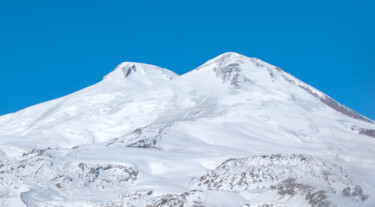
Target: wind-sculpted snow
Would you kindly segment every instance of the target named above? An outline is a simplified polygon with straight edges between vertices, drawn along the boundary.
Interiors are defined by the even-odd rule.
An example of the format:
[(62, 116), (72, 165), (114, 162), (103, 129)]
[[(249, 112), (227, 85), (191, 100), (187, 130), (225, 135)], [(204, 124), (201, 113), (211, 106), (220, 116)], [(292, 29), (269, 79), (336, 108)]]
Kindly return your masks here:
[(160, 67), (136, 62), (123, 62), (96, 84), (61, 98), (40, 104), (0, 117), (0, 206), (102, 206), (239, 206), (243, 207), (320, 206), (375, 206), (375, 160), (373, 154), (375, 147), (374, 122), (337, 102), (323, 93), (292, 76), (281, 69), (256, 58), (249, 58), (230, 51), (212, 59), (192, 71), (180, 76)]
[(270, 191), (275, 191), (277, 195), (273, 199), (277, 198), (281, 200), (285, 197), (290, 197), (299, 196), (304, 198), (312, 207), (323, 206), (334, 206), (335, 204), (331, 202), (329, 196), (332, 194), (350, 199), (358, 202), (362, 202), (368, 199), (368, 195), (364, 194), (360, 186), (356, 185), (343, 170), (340, 166), (319, 160), (312, 157), (299, 154), (300, 155), (283, 156), (278, 154), (276, 155), (268, 155), (245, 158), (229, 159), (215, 169), (210, 171), (192, 183), (199, 189), (210, 190), (228, 190), (240, 193), (246, 191), (250, 193), (262, 194), (266, 194)]

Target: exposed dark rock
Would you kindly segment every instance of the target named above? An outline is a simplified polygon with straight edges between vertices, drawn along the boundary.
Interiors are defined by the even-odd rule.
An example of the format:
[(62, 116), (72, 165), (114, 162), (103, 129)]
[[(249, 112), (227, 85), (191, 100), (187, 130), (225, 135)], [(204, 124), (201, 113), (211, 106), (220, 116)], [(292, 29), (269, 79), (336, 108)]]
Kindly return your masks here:
[(354, 125), (355, 126), (351, 126), (351, 130), (359, 134), (365, 135), (375, 138), (375, 131), (374, 129), (370, 129), (358, 128), (358, 127)]
[(191, 198), (194, 194), (202, 191), (193, 190), (193, 191), (182, 193), (184, 194), (179, 195), (173, 194), (169, 194), (161, 196), (153, 205), (150, 206), (154, 207), (205, 207), (202, 202), (198, 196), (198, 200), (195, 198)]
[(359, 129), (359, 134), (361, 134), (369, 136), (375, 138), (375, 130), (373, 129), (367, 129), (359, 128), (358, 131)]
[(155, 139), (145, 139), (138, 141), (132, 144), (127, 145), (127, 147), (142, 148), (149, 148), (158, 149), (155, 146), (157, 142), (156, 141)]
[(128, 67), (123, 67), (122, 70), (124, 74), (125, 78), (129, 76), (132, 72), (132, 71), (135, 72), (136, 71), (136, 67), (133, 63), (133, 65)]
[(161, 139), (163, 135), (167, 133), (167, 129), (171, 126), (157, 126), (151, 125), (149, 126), (142, 127), (134, 130), (128, 134), (123, 136), (119, 138), (115, 138), (109, 141), (106, 146), (109, 146), (117, 143), (118, 144), (123, 144), (128, 147), (137, 148), (139, 148), (158, 149), (157, 145), (157, 141)]
[(313, 187), (309, 185), (297, 183), (295, 179), (286, 179), (275, 186), (271, 186), (271, 190), (276, 190), (278, 195), (283, 196), (281, 197), (288, 196), (292, 197), (298, 194), (306, 195), (305, 196), (306, 201), (313, 207), (328, 207), (333, 206), (331, 202), (328, 199), (327, 192), (323, 190), (317, 190)]
[[(68, 163), (65, 165), (70, 167), (69, 171), (65, 174), (61, 172), (50, 180), (56, 183), (60, 183), (60, 189), (67, 185), (74, 182), (77, 183), (81, 183), (82, 186), (86, 186), (90, 183), (96, 183), (102, 186), (106, 183), (124, 183), (130, 181), (134, 181), (137, 179), (138, 171), (133, 168), (120, 165), (114, 165), (110, 164), (104, 165), (93, 165), (81, 163), (76, 166), (79, 168), (75, 168), (74, 165)], [(102, 173), (106, 176), (101, 177)]]
[(250, 82), (250, 80), (241, 74), (242, 72), (241, 68), (238, 66), (241, 66), (237, 63), (233, 63), (231, 64), (213, 68), (215, 72), (217, 77), (220, 77), (223, 81), (224, 82), (230, 82), (230, 84), (236, 87), (239, 87), (241, 82)]
[(110, 202), (105, 202), (91, 203), (95, 206), (102, 206), (100, 207), (107, 206), (134, 206), (157, 207), (204, 207), (199, 195), (203, 191), (194, 190), (190, 191), (180, 194), (169, 194), (155, 195), (152, 190), (141, 190), (137, 191), (127, 191), (119, 195), (117, 198)]
[(343, 196), (352, 198), (352, 197), (356, 198), (360, 198), (363, 201), (367, 200), (369, 196), (364, 194), (361, 187), (359, 186), (355, 186), (353, 187), (349, 186), (347, 187), (342, 190), (342, 194)]
[(326, 191), (318, 190), (320, 191), (312, 192), (308, 192), (305, 198), (312, 207), (327, 207), (334, 206), (336, 205), (332, 205), (332, 203), (328, 200), (327, 199)]

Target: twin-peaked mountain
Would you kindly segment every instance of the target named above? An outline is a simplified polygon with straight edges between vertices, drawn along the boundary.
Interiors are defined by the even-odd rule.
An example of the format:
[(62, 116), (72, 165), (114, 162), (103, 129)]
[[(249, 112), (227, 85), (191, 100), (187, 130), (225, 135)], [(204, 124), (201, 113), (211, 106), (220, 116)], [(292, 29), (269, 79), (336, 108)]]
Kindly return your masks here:
[(372, 152), (375, 146), (375, 126), (373, 121), (342, 105), (318, 90), (306, 84), (279, 68), (255, 58), (249, 58), (236, 53), (225, 53), (180, 76), (169, 70), (146, 64), (130, 62), (121, 63), (99, 83), (64, 97), (40, 104), (0, 117), (0, 173), (4, 175), (0, 183), (0, 200), (4, 198), (4, 204), (22, 203), (32, 206), (56, 205), (71, 206), (147, 206), (335, 206), (369, 206), (374, 205), (371, 195), (375, 193), (375, 160)]

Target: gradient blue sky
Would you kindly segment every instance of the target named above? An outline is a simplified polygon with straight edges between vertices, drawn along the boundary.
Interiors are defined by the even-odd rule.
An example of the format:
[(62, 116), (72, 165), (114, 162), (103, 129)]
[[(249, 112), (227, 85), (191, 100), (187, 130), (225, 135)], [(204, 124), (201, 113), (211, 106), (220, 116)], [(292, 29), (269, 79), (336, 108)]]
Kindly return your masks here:
[(118, 64), (123, 61), (136, 61), (158, 65), (182, 74), (195, 68), (207, 60), (227, 51), (232, 51), (258, 58), (280, 67), (298, 78), (322, 91), (347, 106), (374, 120), (375, 112), (375, 1), (347, 1), (343, 0), (331, 1), (205, 1), (86, 1), (80, 0), (48, 1), (36, 0), (32, 1), (2, 0), (0, 6), (0, 115), (16, 111), (35, 104), (63, 96), (98, 82)]

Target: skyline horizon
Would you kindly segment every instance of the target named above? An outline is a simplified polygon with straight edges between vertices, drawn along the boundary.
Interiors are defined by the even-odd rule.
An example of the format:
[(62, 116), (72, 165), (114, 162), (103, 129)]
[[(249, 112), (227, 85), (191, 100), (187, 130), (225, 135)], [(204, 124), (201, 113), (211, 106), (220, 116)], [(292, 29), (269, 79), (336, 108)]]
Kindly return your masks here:
[[(293, 76), (304, 83), (315, 89), (316, 89), (334, 100), (337, 101), (335, 98), (330, 96), (324, 92), (310, 84), (303, 81), (291, 74), (287, 71), (282, 68), (278, 67), (278, 66), (271, 63), (269, 63), (257, 57), (250, 57), (234, 51), (229, 51), (227, 52), (221, 53), (205, 61), (196, 67), (192, 69), (188, 70), (183, 73), (180, 74), (173, 70), (174, 69), (164, 67), (150, 63), (139, 62), (131, 61), (124, 61), (120, 63), (110, 71), (102, 77), (102, 79), (97, 82), (93, 84), (73, 92), (57, 98), (38, 103), (19, 110), (11, 113), (14, 113), (30, 107), (57, 99), (62, 98), (64, 97), (72, 94), (99, 83), (104, 80), (106, 76), (117, 69), (121, 64), (128, 63), (134, 63), (145, 64), (159, 67), (174, 72), (179, 77), (189, 73), (199, 68), (204, 65), (208, 62), (226, 54), (234, 54), (242, 56), (250, 59), (254, 58), (266, 63), (274, 66), (279, 68), (283, 71)], [(346, 105), (339, 102), (337, 103), (341, 104), (346, 107), (357, 112), (366, 118), (368, 118), (373, 121), (375, 121), (375, 120), (351, 108), (346, 106)], [(0, 116), (5, 115), (7, 114), (0, 114)]]
[(289, 0), (281, 2), (273, 1), (245, 1), (241, 0), (233, 2), (221, 1), (194, 1), (180, 3), (168, 0), (153, 2), (115, 0), (109, 3), (98, 1), (78, 1), (51, 2), (43, 0), (31, 2), (22, 0), (15, 2), (0, 2), (0, 67), (2, 74), (0, 78), (0, 115), (12, 113), (28, 107), (67, 95), (96, 83), (123, 61), (131, 61), (156, 65), (173, 70), (176, 74), (183, 74), (197, 67), (206, 61), (224, 52), (233, 51), (249, 57), (255, 57), (281, 68), (306, 83), (321, 91), (346, 106), (375, 121), (375, 49), (375, 27), (372, 27), (375, 17), (371, 9), (375, 4), (371, 1), (324, 1), (304, 2)]

